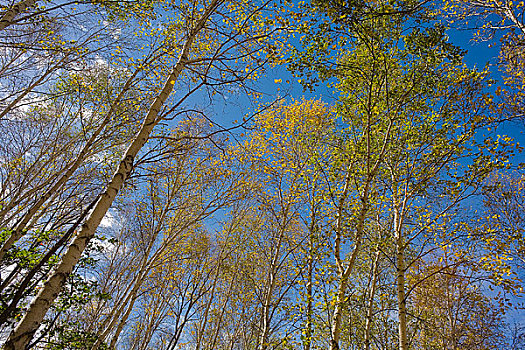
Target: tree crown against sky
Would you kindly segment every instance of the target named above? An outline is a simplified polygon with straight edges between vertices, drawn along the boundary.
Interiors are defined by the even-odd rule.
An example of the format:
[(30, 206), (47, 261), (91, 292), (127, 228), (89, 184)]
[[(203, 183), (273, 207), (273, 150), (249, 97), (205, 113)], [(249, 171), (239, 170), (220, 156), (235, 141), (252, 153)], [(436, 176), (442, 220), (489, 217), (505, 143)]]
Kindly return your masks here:
[[(511, 315), (522, 309), (524, 245), (521, 149), (518, 131), (523, 130), (522, 4), (503, 1), (253, 1), (237, 0), (153, 1), (147, 0), (74, 2), (21, 0), (0, 4), (0, 229), (0, 341), (4, 349), (311, 349), (522, 349), (525, 343), (524, 321)], [(475, 65), (465, 64), (465, 35), (494, 46), (493, 56), (477, 56)]]

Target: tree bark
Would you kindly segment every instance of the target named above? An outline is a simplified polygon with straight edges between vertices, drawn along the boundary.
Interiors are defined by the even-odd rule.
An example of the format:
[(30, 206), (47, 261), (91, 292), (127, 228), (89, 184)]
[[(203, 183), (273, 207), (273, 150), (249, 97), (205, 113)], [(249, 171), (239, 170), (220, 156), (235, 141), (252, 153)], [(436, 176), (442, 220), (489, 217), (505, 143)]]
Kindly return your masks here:
[(399, 350), (408, 350), (407, 331), (407, 323), (406, 319), (407, 313), (406, 305), (405, 288), (405, 271), (404, 256), (404, 252), (402, 248), (398, 246), (396, 255), (397, 265), (397, 290), (399, 326)]
[(330, 346), (330, 350), (339, 350), (340, 330), (341, 326), (343, 305), (345, 301), (346, 281), (340, 281), (337, 292), (336, 302), (335, 303), (335, 307), (332, 319), (331, 340)]
[(267, 282), (268, 282), (266, 292), (263, 303), (262, 312), (261, 327), (261, 331), (258, 348), (260, 350), (266, 350), (268, 347), (268, 342), (270, 334), (271, 313), (272, 299), (275, 287), (275, 268), (277, 264), (279, 255), (279, 251), (280, 239), (279, 240), (274, 257), (273, 257)]
[[(397, 188), (394, 187), (393, 200), (393, 206), (394, 218), (393, 216), (394, 231), (396, 242), (396, 284), (398, 308), (398, 332), (399, 336), (398, 343), (399, 350), (408, 350), (407, 331), (407, 311), (406, 304), (405, 281), (405, 274), (406, 270), (405, 265), (405, 246), (403, 234), (403, 209), (400, 210), (400, 206)], [(395, 185), (396, 180), (392, 174), (392, 181)]]
[(3, 30), (12, 24), (16, 16), (24, 12), (31, 7), (35, 6), (37, 0), (25, 0), (16, 4), (4, 12), (0, 19), (0, 30)]
[(307, 264), (308, 273), (307, 271), (306, 298), (307, 298), (306, 303), (307, 303), (306, 310), (306, 324), (304, 346), (304, 350), (310, 350), (311, 348), (313, 332), (313, 286), (314, 256), (313, 258), (314, 250), (314, 236), (315, 224), (316, 216), (315, 207), (312, 199), (309, 232)]
[(378, 276), (378, 265), (380, 254), (379, 250), (375, 252), (375, 254), (372, 269), (372, 277), (369, 296), (368, 297), (368, 302), (366, 319), (365, 326), (365, 335), (364, 340), (365, 346), (365, 350), (369, 350), (371, 341), (371, 332), (373, 313), (373, 300), (375, 295)]
[[(60, 239), (42, 258), (39, 263), (30, 270), (17, 288), (17, 290), (12, 297), (10, 303), (0, 315), (0, 325), (2, 325), (8, 321), (12, 316), (20, 300), (24, 297), (24, 293), (32, 281), (34, 282), (33, 278), (43, 265), (48, 262), (51, 257), (55, 254), (58, 249), (65, 245), (76, 229), (80, 225), (84, 218), (94, 206), (95, 202), (94, 200), (83, 212), (75, 224), (68, 229), (68, 230)], [(10, 281), (5, 281), (0, 289), (4, 289)]]

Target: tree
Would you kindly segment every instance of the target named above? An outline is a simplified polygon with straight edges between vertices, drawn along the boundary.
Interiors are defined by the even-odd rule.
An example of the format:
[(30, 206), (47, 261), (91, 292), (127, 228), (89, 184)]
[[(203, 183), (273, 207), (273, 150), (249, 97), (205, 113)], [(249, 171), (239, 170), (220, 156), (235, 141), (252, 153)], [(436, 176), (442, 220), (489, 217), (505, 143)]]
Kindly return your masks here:
[[(486, 209), (486, 214), (484, 222), (487, 225), (485, 229), (487, 237), (484, 239), (488, 247), (492, 247), (493, 255), (514, 260), (514, 270), (520, 271), (525, 261), (525, 248), (523, 218), (525, 206), (524, 199), (522, 195), (523, 189), (524, 176), (517, 173), (494, 172), (487, 180), (488, 184), (483, 194), (484, 198), (483, 202)], [(490, 244), (495, 241), (497, 244)]]
[[(317, 224), (316, 212), (319, 212), (319, 203), (314, 203), (308, 208), (304, 208), (314, 202), (321, 202), (316, 196), (314, 180), (309, 176), (315, 176), (316, 161), (321, 152), (323, 139), (330, 130), (330, 115), (323, 104), (317, 101), (296, 101), (289, 106), (277, 105), (261, 114), (255, 119), (253, 128), (245, 144), (233, 150), (241, 162), (248, 168), (251, 175), (248, 179), (252, 193), (253, 218), (247, 222), (247, 230), (257, 232), (259, 237), (254, 237), (254, 248), (262, 274), (254, 287), (261, 302), (261, 312), (258, 349), (265, 349), (291, 341), (285, 329), (291, 326), (287, 322), (296, 322), (290, 309), (290, 298), (294, 291), (294, 284), (300, 277), (304, 262), (308, 265), (307, 299), (309, 304), (308, 327), (312, 328), (312, 282), (314, 263), (316, 234), (312, 226)], [(306, 256), (306, 261), (297, 258)], [(308, 248), (304, 250), (305, 242)]]
[(443, 251), (441, 262), (434, 265), (428, 263), (420, 269), (414, 266), (411, 277), (422, 282), (416, 284), (414, 291), (414, 304), (418, 314), (424, 321), (420, 327), (420, 333), (413, 342), (419, 347), (433, 349), (443, 348), (458, 349), (462, 348), (473, 349), (488, 349), (501, 348), (505, 346), (503, 332), (503, 314), (497, 304), (482, 292), (483, 284), (475, 282), (476, 278), (467, 271), (468, 267), (453, 261), (458, 259), (449, 256), (448, 251)]
[(523, 110), (524, 104), (523, 97), (524, 82), (523, 78), (525, 65), (523, 48), (525, 29), (523, 18), (523, 6), (522, 2), (502, 1), (487, 1), (483, 0), (467, 1), (460, 1), (445, 1), (442, 11), (444, 16), (451, 24), (462, 28), (466, 27), (475, 30), (473, 34), (474, 40), (487, 43), (492, 47), (499, 47), (499, 55), (497, 65), (500, 69), (502, 76), (498, 84), (497, 93), (499, 97), (496, 107), (502, 120), (519, 118), (523, 121)]

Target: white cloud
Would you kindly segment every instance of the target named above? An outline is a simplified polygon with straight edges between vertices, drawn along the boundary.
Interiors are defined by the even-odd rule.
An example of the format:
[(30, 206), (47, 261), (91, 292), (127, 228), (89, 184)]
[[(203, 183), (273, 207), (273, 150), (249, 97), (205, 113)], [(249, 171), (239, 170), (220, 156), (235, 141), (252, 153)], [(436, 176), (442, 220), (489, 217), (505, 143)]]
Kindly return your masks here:
[(109, 210), (103, 218), (100, 224), (100, 227), (115, 227), (118, 223), (113, 214), (112, 214)]

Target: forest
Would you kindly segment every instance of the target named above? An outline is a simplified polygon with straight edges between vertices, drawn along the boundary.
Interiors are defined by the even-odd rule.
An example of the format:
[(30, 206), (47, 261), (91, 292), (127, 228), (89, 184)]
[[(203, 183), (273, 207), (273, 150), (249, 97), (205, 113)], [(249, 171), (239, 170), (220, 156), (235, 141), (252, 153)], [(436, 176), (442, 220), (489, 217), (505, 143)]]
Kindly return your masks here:
[(525, 157), (521, 141), (525, 127), (525, 3), (517, 0), (39, 0), (1, 0), (0, 7), (0, 347), (4, 350), (42, 349), (103, 350), (115, 349), (210, 350), (347, 350), (446, 350), (525, 349)]

